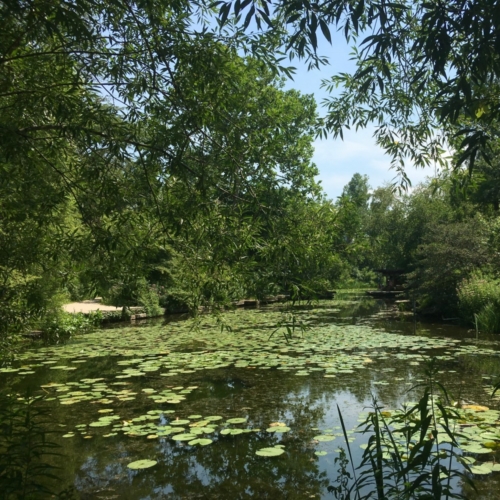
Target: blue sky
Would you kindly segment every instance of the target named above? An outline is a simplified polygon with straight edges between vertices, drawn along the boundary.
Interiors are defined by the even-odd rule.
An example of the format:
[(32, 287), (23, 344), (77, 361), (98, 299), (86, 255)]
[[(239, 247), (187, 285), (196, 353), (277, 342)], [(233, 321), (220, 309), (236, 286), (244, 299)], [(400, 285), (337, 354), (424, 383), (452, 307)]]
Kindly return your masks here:
[[(320, 172), (319, 178), (328, 197), (335, 200), (341, 193), (344, 186), (356, 172), (368, 175), (371, 187), (375, 188), (393, 180), (396, 173), (390, 169), (390, 159), (375, 143), (373, 136), (374, 127), (356, 131), (345, 131), (344, 140), (329, 138), (315, 141), (315, 154), (313, 160)], [(339, 72), (350, 72), (354, 69), (354, 65), (349, 56), (350, 49), (342, 35), (338, 33), (332, 34), (334, 44), (330, 45), (325, 41), (320, 42), (319, 53), (328, 57), (330, 64), (318, 70), (308, 71), (306, 66), (295, 59), (290, 65), (295, 66), (297, 70), (293, 81), (287, 81), (285, 88), (289, 89), (294, 88), (306, 94), (314, 94), (318, 105), (318, 113), (323, 116), (325, 111), (320, 104), (328, 94), (320, 88), (321, 81)], [(414, 186), (434, 173), (433, 169), (416, 169), (408, 164), (407, 173)]]

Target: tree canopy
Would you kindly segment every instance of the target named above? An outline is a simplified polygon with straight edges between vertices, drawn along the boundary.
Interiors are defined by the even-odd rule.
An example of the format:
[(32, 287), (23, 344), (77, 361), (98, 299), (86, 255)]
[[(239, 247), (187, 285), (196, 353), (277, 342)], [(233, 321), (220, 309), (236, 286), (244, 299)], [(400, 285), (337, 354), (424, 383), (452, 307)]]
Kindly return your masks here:
[(62, 293), (76, 299), (98, 294), (119, 305), (135, 304), (147, 284), (164, 288), (163, 305), (179, 303), (195, 312), (202, 305), (222, 305), (249, 295), (259, 296), (317, 284), (326, 276), (322, 288), (330, 286), (331, 232), (319, 229), (328, 226), (333, 214), (315, 178), (318, 172), (312, 161), (312, 143), (318, 122), (314, 99), (294, 91), (284, 91), (278, 75), (255, 57), (242, 57), (229, 37), (203, 28), (204, 10), (186, 1), (170, 5), (160, 2), (41, 2), (5, 2), (1, 8), (0, 65), (0, 311), (2, 328), (33, 327)]
[(235, 32), (251, 28), (254, 19), (258, 31), (274, 34), (279, 37), (281, 50), (290, 56), (304, 58), (314, 67), (324, 62), (318, 51), (318, 38), (323, 37), (331, 43), (331, 29), (342, 30), (348, 43), (352, 42), (357, 69), (353, 74), (335, 75), (323, 85), (330, 92), (339, 86), (343, 89), (339, 96), (328, 99), (324, 132), (332, 132), (334, 136), (342, 136), (344, 129), (366, 127), (370, 122), (376, 126), (376, 140), (392, 157), (392, 165), (401, 173), (403, 182), (409, 182), (404, 170), (405, 160), (419, 166), (426, 166), (433, 162), (444, 163), (443, 154), (450, 141), (460, 153), (458, 165), (466, 161), (471, 169), (478, 154), (487, 152), (487, 147), (498, 135), (490, 125), (497, 123), (500, 116), (498, 81), (500, 74), (500, 6), (492, 0), (463, 0), (450, 2), (416, 1), (381, 2), (377, 0), (310, 2), (305, 0), (221, 1), (217, 2), (221, 24), (233, 24)]
[[(496, 149), (477, 165), (480, 174), (466, 197), (450, 187), (459, 180), (446, 179), (446, 210), (437, 213), (430, 187), (408, 202), (383, 188), (370, 194), (367, 179), (355, 175), (336, 204), (325, 200), (312, 159), (315, 134), (341, 136), (345, 128), (375, 124), (377, 141), (389, 152), (405, 180), (404, 161), (423, 166), (442, 160), (444, 148), (450, 144), (462, 152), (456, 163), (472, 166), (477, 155), (496, 143), (498, 114), (498, 6), (491, 1), (379, 3), (374, 1), (310, 3), (302, 0), (193, 2), (93, 0), (5, 0), (0, 7), (0, 327), (18, 330), (35, 325), (63, 294), (76, 298), (103, 293), (114, 304), (132, 304), (153, 285), (163, 291), (163, 305), (180, 303), (196, 312), (200, 305), (223, 305), (245, 296), (261, 297), (281, 292), (311, 297), (341, 281), (354, 268), (361, 277), (370, 267), (385, 260), (417, 267), (418, 245), (435, 243), (422, 214), (445, 214), (445, 220), (459, 223), (475, 203), (488, 218), (496, 216), (499, 194), (494, 190)], [(313, 67), (326, 62), (319, 50), (318, 35), (330, 42), (332, 29), (341, 29), (348, 43), (353, 43), (357, 69), (352, 75), (337, 75), (323, 84), (329, 91), (340, 85), (344, 91), (328, 100), (326, 119), (319, 119), (313, 97), (284, 89), (280, 76), (293, 73), (285, 59), (303, 58)]]

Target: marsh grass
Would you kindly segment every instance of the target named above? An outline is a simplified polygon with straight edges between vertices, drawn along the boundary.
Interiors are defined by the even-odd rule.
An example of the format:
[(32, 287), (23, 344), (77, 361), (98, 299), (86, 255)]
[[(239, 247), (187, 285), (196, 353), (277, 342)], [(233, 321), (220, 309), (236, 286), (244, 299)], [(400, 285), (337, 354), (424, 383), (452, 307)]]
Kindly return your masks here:
[(461, 283), (457, 291), (459, 300), (460, 312), (463, 318), (471, 324), (475, 324), (477, 329), (486, 333), (500, 333), (500, 281), (484, 273), (477, 272)]
[(49, 410), (40, 406), (41, 397), (32, 397), (28, 394), (21, 398), (13, 395), (0, 395), (0, 498), (7, 500), (42, 499), (56, 495), (49, 484), (57, 484), (59, 479), (55, 472), (59, 469), (52, 462), (61, 456), (57, 451), (59, 446), (50, 440), (50, 435), (54, 431), (47, 431), (51, 424)]
[(474, 489), (472, 481), (467, 475), (471, 468), (462, 459), (455, 430), (454, 421), (459, 418), (458, 413), (447, 406), (449, 402), (448, 394), (444, 387), (435, 380), (436, 367), (433, 360), (427, 370), (427, 382), (423, 388), (423, 394), (417, 403), (406, 406), (399, 412), (385, 412), (374, 398), (371, 411), (360, 427), (360, 432), (369, 436), (367, 445), (359, 465), (354, 464), (346, 430), (340, 409), (338, 408), (342, 428), (347, 445), (347, 451), (352, 467), (352, 477), (348, 470), (347, 465), (348, 461), (345, 453), (339, 457), (339, 479), (328, 489), (340, 500), (360, 499), (397, 500), (430, 499), (460, 499), (466, 497), (455, 490), (459, 481), (467, 483)]

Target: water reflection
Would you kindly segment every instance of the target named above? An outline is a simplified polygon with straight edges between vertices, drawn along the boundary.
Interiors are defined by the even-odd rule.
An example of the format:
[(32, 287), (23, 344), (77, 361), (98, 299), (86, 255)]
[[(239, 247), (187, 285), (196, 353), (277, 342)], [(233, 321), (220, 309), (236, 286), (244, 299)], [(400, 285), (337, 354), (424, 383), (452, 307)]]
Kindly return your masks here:
[[(176, 410), (175, 416), (183, 419), (193, 414), (248, 418), (245, 427), (262, 430), (235, 436), (209, 435), (215, 442), (207, 447), (194, 447), (166, 438), (148, 439), (144, 436), (128, 437), (120, 434), (106, 438), (101, 431), (62, 439), (63, 434), (77, 425), (95, 420), (99, 404), (78, 404), (69, 408), (48, 397), (44, 404), (50, 412), (54, 428), (61, 429), (57, 441), (65, 458), (62, 462), (54, 456), (53, 463), (60, 466), (58, 485), (61, 490), (74, 485), (81, 499), (108, 498), (132, 499), (183, 498), (331, 498), (325, 488), (335, 480), (337, 472), (334, 462), (338, 447), (345, 445), (340, 429), (337, 405), (341, 408), (347, 428), (355, 429), (360, 414), (369, 408), (374, 397), (388, 408), (395, 408), (418, 395), (408, 393), (408, 389), (424, 379), (425, 357), (440, 356), (440, 379), (457, 398), (487, 404), (488, 400), (481, 376), (498, 374), (498, 357), (484, 353), (476, 355), (468, 351), (453, 357), (446, 354), (446, 350), (426, 346), (425, 341), (415, 345), (410, 357), (397, 348), (346, 346), (345, 352), (362, 357), (369, 368), (346, 370), (326, 379), (323, 372), (312, 372), (306, 377), (298, 376), (294, 370), (243, 368), (220, 368), (179, 374), (166, 379), (153, 372), (144, 377), (131, 380), (131, 388), (140, 394), (143, 388), (161, 389), (167, 386), (198, 386)], [(337, 302), (302, 307), (297, 310), (311, 323), (311, 332), (318, 325), (371, 322), (379, 327), (384, 324), (389, 334), (413, 335), (412, 326), (401, 322), (397, 316), (390, 317), (395, 307), (382, 301), (368, 300)], [(29, 388), (40, 393), (40, 384), (75, 382), (85, 378), (112, 379), (118, 370), (119, 357), (90, 357), (75, 373), (51, 370), (49, 366), (39, 366), (34, 377), (0, 374), (0, 380), (11, 390), (20, 392)], [(113, 408), (121, 419), (131, 419), (159, 406), (144, 395), (139, 395), (134, 401), (113, 403)], [(271, 332), (274, 325), (268, 321), (269, 308), (251, 312), (256, 320), (240, 325), (235, 335), (244, 336), (258, 328)], [(497, 498), (498, 479), (496, 474), (479, 483), (480, 498)], [(286, 450), (284, 455), (274, 458), (265, 458), (254, 455), (257, 449), (282, 443)], [(424, 334), (430, 338), (456, 332), (463, 336), (464, 329), (426, 325)], [(126, 467), (129, 462), (145, 458), (158, 460), (156, 467), (141, 471), (131, 471)], [(350, 434), (355, 463), (359, 463), (364, 436)], [(289, 433), (278, 435), (264, 431), (273, 422), (283, 422), (292, 429)], [(178, 351), (189, 353), (207, 349), (205, 342), (193, 342), (178, 347)], [(337, 437), (332, 441), (317, 444), (312, 439), (326, 429)], [(482, 345), (498, 348), (498, 341), (485, 339)], [(326, 456), (318, 457), (313, 453), (318, 450), (328, 451)], [(85, 344), (85, 338), (73, 342)]]

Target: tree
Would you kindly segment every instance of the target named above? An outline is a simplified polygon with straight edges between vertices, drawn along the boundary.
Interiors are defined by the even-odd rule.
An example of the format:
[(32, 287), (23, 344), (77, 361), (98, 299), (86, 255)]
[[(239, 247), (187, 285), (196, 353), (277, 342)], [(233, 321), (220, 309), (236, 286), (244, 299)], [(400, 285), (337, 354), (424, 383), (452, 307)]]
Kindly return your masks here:
[(362, 175), (358, 173), (355, 173), (347, 185), (344, 187), (342, 195), (346, 197), (360, 209), (366, 210), (368, 207), (368, 202), (370, 198), (368, 181), (368, 177), (366, 175)]
[(390, 185), (376, 188), (372, 194), (366, 222), (369, 244), (369, 252), (368, 261), (372, 269), (382, 268), (391, 269), (405, 269), (409, 266), (408, 256), (405, 252), (405, 243), (408, 236), (406, 220), (408, 199), (404, 196), (398, 196)]
[[(389, 3), (367, 0), (348, 2), (337, 0), (320, 3), (297, 0), (232, 1), (218, 1), (220, 24), (233, 25), (236, 34), (248, 28), (255, 19), (257, 31), (274, 33), (280, 37), (281, 48), (292, 57), (306, 58), (313, 67), (325, 62), (317, 53), (319, 32), (331, 43), (331, 27), (342, 30), (348, 42), (353, 42), (357, 69), (354, 74), (340, 74), (323, 83), (329, 92), (339, 85), (345, 87), (340, 96), (329, 98), (325, 130), (341, 137), (345, 128), (366, 126), (375, 123), (377, 141), (392, 157), (392, 165), (401, 173), (403, 182), (409, 183), (404, 171), (404, 164), (408, 159), (418, 166), (427, 166), (433, 162), (444, 163), (443, 154), (448, 140), (455, 134), (462, 138), (457, 145), (460, 151), (458, 163), (468, 162), (472, 169), (476, 157), (497, 134), (491, 127), (500, 119), (500, 109), (498, 105), (500, 68), (500, 8), (494, 0), (461, 0), (454, 2), (401, 1)], [(227, 17), (234, 11), (234, 19)]]
[(349, 182), (343, 189), (342, 195), (337, 199), (336, 203), (337, 213), (335, 219), (335, 251), (340, 253), (345, 260), (352, 268), (350, 271), (351, 274), (366, 266), (368, 254), (367, 223), (369, 192), (368, 177), (355, 173)]
[(1, 36), (0, 130), (0, 229), (0, 268), (2, 305), (19, 304), (14, 315), (30, 309), (33, 288), (37, 288), (42, 297), (27, 324), (32, 326), (62, 288), (110, 295), (111, 289), (129, 303), (145, 280), (166, 284), (171, 295), (179, 294), (194, 311), (201, 304), (224, 304), (255, 288), (255, 262), (264, 262), (262, 239), (267, 230), (294, 203), (322, 197), (314, 177), (318, 172), (311, 162), (313, 133), (317, 122), (314, 100), (295, 91), (284, 92), (274, 74), (254, 58), (242, 59), (225, 39), (194, 27), (189, 2), (177, 5), (95, 2), (81, 1), (61, 9), (54, 2), (41, 2), (33, 5), (10, 2), (0, 15), (8, 28)]
[(416, 269), (411, 277), (412, 285), (418, 288), (422, 306), (430, 306), (440, 312), (456, 314), (458, 301), (457, 290), (460, 283), (474, 272), (490, 264), (496, 263), (495, 253), (488, 243), (488, 224), (480, 218), (472, 218), (465, 221), (445, 224), (431, 224), (418, 250), (418, 259)]

